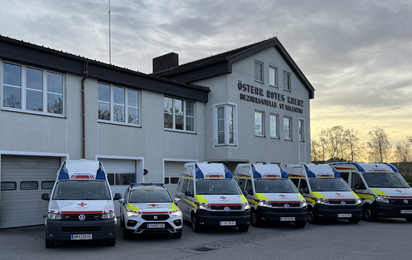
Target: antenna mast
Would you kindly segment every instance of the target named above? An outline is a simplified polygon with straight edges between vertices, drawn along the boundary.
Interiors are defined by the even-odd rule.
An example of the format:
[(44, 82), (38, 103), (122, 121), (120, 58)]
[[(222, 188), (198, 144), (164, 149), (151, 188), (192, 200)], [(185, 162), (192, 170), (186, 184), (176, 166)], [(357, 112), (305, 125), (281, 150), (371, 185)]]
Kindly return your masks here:
[(110, 5), (110, 0), (109, 1), (109, 64), (111, 64), (111, 25), (110, 10), (111, 12)]

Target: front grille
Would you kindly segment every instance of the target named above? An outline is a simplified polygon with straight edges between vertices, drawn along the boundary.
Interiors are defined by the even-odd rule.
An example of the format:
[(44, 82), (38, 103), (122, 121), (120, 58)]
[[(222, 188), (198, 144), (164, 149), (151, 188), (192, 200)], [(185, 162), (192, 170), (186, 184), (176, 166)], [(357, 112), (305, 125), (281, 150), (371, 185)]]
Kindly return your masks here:
[[(404, 205), (410, 205), (412, 206), (412, 199), (389, 199), (390, 203), (396, 205), (401, 205), (406, 206)], [(405, 201), (408, 201), (408, 203), (406, 204), (405, 203)]]
[(83, 227), (61, 227), (61, 231), (64, 232), (78, 232), (95, 231), (100, 231), (102, 230), (102, 226), (85, 226)]
[(226, 207), (227, 207), (231, 210), (241, 210), (242, 208), (242, 206), (215, 206), (211, 206), (211, 210), (220, 210), (224, 211)]
[(285, 207), (286, 204), (290, 205), (288, 206), (291, 207), (300, 207), (300, 203), (276, 203), (272, 203), (272, 207)]
[(144, 220), (166, 220), (170, 217), (169, 216), (168, 214), (157, 215), (146, 214), (142, 215), (142, 217)]
[[(81, 214), (65, 214), (63, 215), (62, 216), (62, 220), (67, 221), (79, 221), (79, 215)], [(97, 220), (101, 219), (101, 214), (84, 214), (85, 218), (86, 217), (84, 221), (90, 221)]]
[(347, 204), (345, 205), (352, 205), (356, 204), (355, 200), (344, 200), (340, 201), (329, 201), (329, 204), (334, 205), (342, 205), (342, 201), (343, 201)]

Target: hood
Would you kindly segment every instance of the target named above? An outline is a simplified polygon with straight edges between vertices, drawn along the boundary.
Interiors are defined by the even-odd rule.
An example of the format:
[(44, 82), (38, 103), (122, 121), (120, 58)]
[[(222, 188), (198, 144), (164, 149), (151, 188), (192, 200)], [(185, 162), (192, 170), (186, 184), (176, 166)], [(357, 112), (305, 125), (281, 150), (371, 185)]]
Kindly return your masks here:
[(298, 193), (256, 193), (255, 195), (258, 200), (267, 201), (278, 203), (298, 203), (302, 201), (304, 201), (304, 199), (302, 195)]
[(349, 191), (328, 191), (326, 192), (312, 192), (312, 195), (316, 198), (325, 198), (329, 200), (340, 200), (355, 199), (359, 197), (353, 192)]
[(227, 206), (232, 205), (234, 206), (241, 205), (247, 202), (246, 198), (242, 195), (196, 195), (196, 200), (201, 203), (209, 204), (212, 206), (217, 206), (222, 205)]
[(178, 207), (173, 203), (128, 203), (127, 206), (130, 210), (144, 214), (167, 214), (175, 210), (178, 210)]
[(103, 200), (52, 200), (49, 206), (49, 212), (53, 213), (68, 214), (99, 214), (113, 212), (114, 210), (114, 205), (113, 201)]
[(370, 188), (378, 195), (396, 199), (397, 198), (412, 198), (412, 189), (410, 188)]

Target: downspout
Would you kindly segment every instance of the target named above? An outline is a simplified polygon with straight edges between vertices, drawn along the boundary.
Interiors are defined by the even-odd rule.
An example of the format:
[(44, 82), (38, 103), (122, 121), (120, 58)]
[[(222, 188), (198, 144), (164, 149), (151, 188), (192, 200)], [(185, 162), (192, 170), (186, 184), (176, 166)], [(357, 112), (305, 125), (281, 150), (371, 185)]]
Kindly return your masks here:
[(83, 77), (81, 83), (81, 97), (82, 109), (81, 113), (82, 119), (82, 159), (86, 159), (85, 156), (86, 145), (85, 144), (85, 101), (85, 81), (88, 76), (88, 60), (86, 60), (84, 64), (84, 72)]

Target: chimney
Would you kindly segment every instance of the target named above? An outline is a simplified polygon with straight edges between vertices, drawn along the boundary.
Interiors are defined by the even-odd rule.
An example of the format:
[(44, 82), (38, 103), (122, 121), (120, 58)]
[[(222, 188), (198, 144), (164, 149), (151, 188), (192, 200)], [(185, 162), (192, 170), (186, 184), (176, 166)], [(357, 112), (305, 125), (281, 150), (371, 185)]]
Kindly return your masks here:
[(153, 73), (155, 73), (164, 70), (174, 67), (179, 66), (178, 55), (179, 54), (172, 52), (155, 58), (153, 58)]

